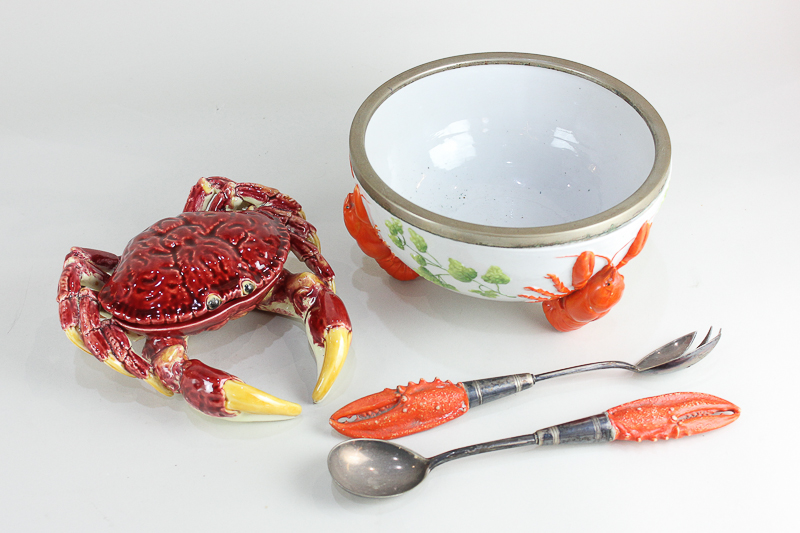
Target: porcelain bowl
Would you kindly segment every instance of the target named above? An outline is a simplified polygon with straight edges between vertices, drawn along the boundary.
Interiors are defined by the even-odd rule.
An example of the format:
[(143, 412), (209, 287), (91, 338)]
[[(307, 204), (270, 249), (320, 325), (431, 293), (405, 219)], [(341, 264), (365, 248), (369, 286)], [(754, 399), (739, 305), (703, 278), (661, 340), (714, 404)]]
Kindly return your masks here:
[(486, 53), (454, 57), (427, 63), (396, 76), (374, 91), (361, 106), (353, 121), (349, 139), (352, 170), (372, 224), (396, 257), (424, 278), (444, 288), (474, 297), (513, 301), (529, 301), (543, 295), (534, 288), (559, 296), (574, 289), (573, 269), (580, 254), (588, 251), (607, 260), (596, 260), (595, 273), (609, 261), (618, 265), (644, 224), (652, 220), (666, 194), (670, 172), (671, 147), (666, 127), (656, 111), (643, 97), (622, 82), (593, 68), (557, 58), (519, 53)]

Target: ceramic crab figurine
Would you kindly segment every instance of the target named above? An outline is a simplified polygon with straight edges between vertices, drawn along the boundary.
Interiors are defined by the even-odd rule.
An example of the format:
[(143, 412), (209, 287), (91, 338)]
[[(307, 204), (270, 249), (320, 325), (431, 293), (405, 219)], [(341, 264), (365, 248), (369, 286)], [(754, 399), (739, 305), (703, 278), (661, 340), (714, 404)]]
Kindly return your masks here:
[[(64, 263), (57, 295), (61, 325), (71, 342), (124, 375), (142, 379), (167, 396), (180, 393), (191, 406), (208, 415), (239, 420), (278, 420), (298, 416), (302, 407), (256, 389), (230, 374), (208, 366), (186, 355), (187, 335), (221, 328), (225, 323), (256, 309), (302, 319), (317, 361), (319, 376), (311, 398), (317, 403), (325, 397), (343, 365), (350, 344), (351, 326), (345, 307), (334, 291), (334, 272), (320, 253), (315, 228), (306, 220), (299, 203), (276, 190), (253, 183), (238, 183), (219, 177), (201, 179), (191, 190), (182, 214), (156, 222), (131, 240), (121, 255), (85, 248), (72, 248)], [(313, 271), (294, 274), (283, 268), (290, 250)], [(131, 339), (142, 335), (147, 337), (141, 355), (131, 348)]]

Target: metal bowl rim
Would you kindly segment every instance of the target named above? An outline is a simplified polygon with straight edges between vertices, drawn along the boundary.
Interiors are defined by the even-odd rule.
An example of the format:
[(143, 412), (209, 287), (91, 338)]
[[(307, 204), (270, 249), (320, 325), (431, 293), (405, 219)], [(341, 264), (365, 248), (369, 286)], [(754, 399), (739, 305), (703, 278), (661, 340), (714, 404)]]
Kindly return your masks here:
[[(359, 108), (352, 122), (349, 139), (350, 160), (355, 178), (370, 198), (395, 217), (429, 233), (461, 242), (496, 247), (538, 247), (586, 240), (604, 234), (628, 223), (655, 201), (668, 183), (671, 161), (671, 144), (665, 124), (652, 105), (637, 92), (616, 78), (588, 66), (563, 59), (540, 55), (508, 52), (491, 52), (456, 56), (433, 61), (410, 69), (390, 79), (371, 93)], [(647, 178), (633, 194), (612, 208), (590, 217), (558, 225), (519, 228), (481, 225), (457, 220), (433, 212), (416, 205), (394, 191), (380, 178), (370, 163), (366, 153), (365, 138), (370, 119), (383, 102), (403, 87), (428, 76), (452, 69), (490, 64), (524, 65), (556, 70), (584, 78), (616, 94), (636, 110), (646, 123), (653, 137), (655, 149), (654, 163)]]

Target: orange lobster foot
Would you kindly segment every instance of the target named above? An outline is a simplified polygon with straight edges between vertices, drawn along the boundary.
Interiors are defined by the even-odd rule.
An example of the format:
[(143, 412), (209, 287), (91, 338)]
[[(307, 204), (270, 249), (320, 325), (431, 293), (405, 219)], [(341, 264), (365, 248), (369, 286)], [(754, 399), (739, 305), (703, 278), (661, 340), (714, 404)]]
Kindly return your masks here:
[(376, 227), (372, 225), (363, 202), (359, 188), (357, 184), (353, 192), (348, 194), (345, 201), (343, 211), (345, 224), (350, 234), (356, 241), (363, 252), (368, 256), (376, 260), (379, 266), (394, 278), (403, 281), (411, 280), (417, 278), (418, 274), (395, 256), (380, 236)]
[[(566, 332), (575, 330), (606, 315), (621, 300), (625, 287), (624, 276), (617, 271), (640, 253), (649, 235), (651, 223), (645, 221), (622, 260), (615, 266), (610, 258), (596, 255), (590, 251), (585, 251), (578, 256), (572, 270), (572, 291), (554, 273), (546, 276), (553, 284), (558, 293), (553, 293), (537, 287), (524, 287), (535, 294), (519, 294), (518, 296), (543, 303), (543, 309), (548, 322), (558, 331)], [(606, 265), (594, 274), (595, 256), (606, 260)]]

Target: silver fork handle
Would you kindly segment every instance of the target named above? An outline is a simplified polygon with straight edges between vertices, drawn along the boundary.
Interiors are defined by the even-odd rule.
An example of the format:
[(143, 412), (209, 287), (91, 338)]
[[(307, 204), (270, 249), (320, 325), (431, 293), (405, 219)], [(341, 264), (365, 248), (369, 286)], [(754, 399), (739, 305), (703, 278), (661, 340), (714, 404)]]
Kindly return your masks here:
[(507, 396), (523, 391), (533, 386), (536, 380), (533, 375), (529, 373), (525, 373), (463, 382), (461, 384), (467, 392), (470, 408)]
[(585, 372), (604, 369), (620, 369), (636, 371), (636, 367), (629, 363), (618, 361), (608, 361), (581, 365), (535, 375), (529, 373), (517, 374), (463, 382), (462, 385), (467, 392), (470, 408), (531, 388), (536, 382), (558, 377)]
[(622, 369), (637, 372), (636, 366), (632, 364), (620, 361), (607, 361), (574, 366), (559, 370), (533, 375), (535, 382), (558, 377), (585, 372), (604, 369)]

